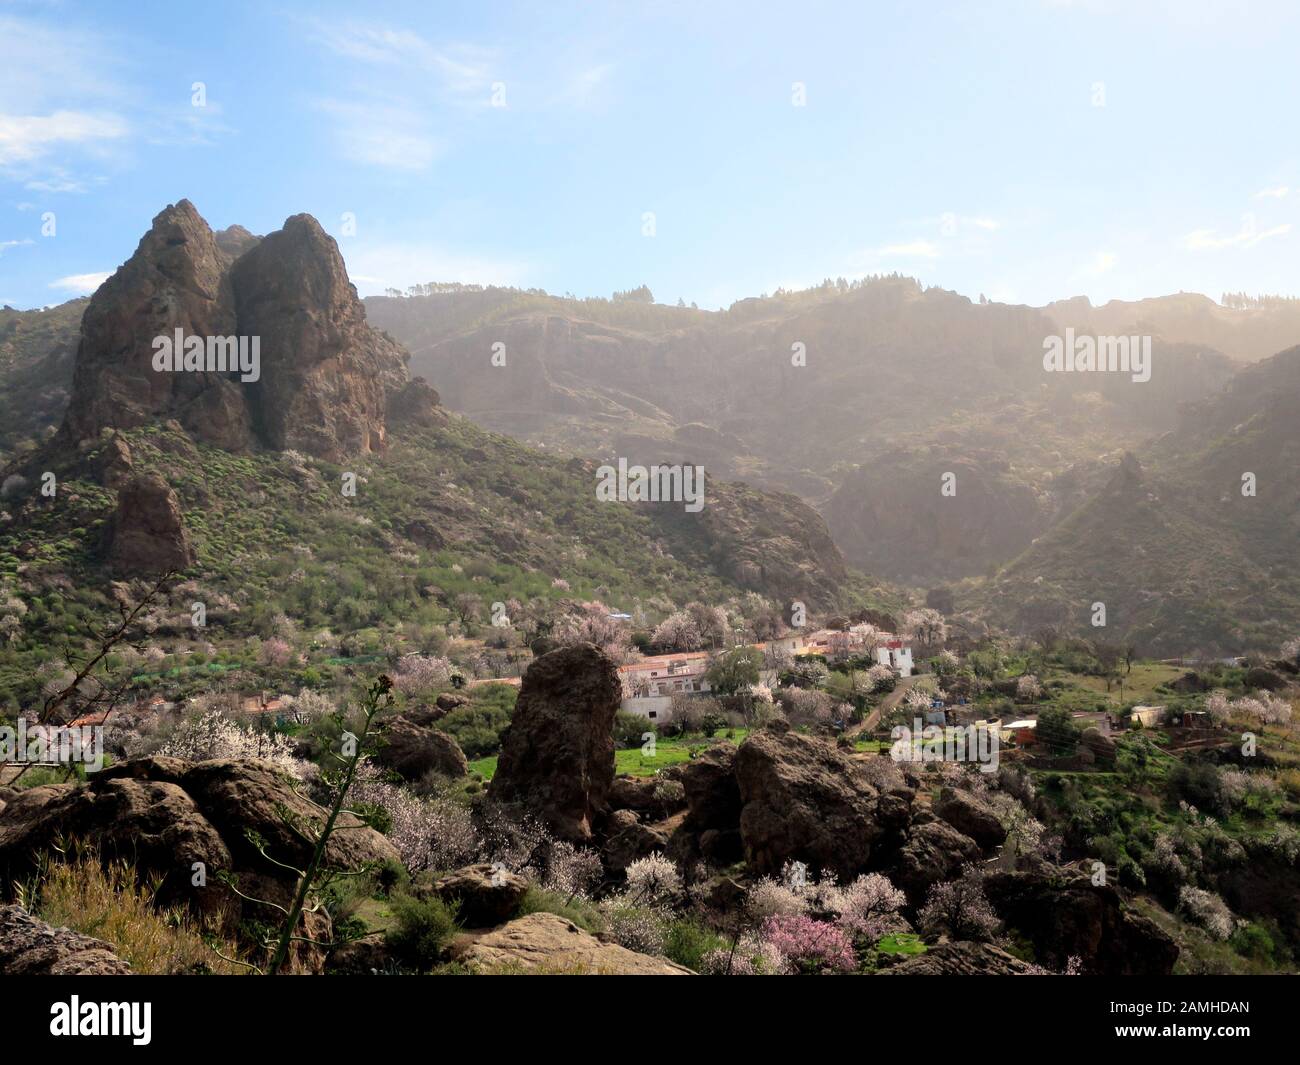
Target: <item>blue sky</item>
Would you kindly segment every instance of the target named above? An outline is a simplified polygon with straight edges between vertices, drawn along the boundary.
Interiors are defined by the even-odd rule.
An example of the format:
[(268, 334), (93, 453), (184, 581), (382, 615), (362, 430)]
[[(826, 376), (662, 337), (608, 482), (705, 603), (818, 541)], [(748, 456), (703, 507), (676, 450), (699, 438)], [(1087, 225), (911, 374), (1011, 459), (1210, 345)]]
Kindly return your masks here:
[[(648, 283), (658, 299), (715, 307), (774, 288), (897, 270), (966, 294), (1034, 304), (1083, 293), (1098, 301), (1185, 290), (1295, 293), (1300, 217), (1300, 5), (1278, 2), (761, 3), (375, 3), (371, 4), (0, 2), (0, 302), (33, 308), (86, 292), (128, 256), (163, 205), (188, 196), (215, 228), (238, 222), (261, 234), (306, 210), (335, 235), (362, 294), (433, 280), (507, 283), (591, 296)], [(194, 82), (204, 83), (206, 106), (193, 106)]]

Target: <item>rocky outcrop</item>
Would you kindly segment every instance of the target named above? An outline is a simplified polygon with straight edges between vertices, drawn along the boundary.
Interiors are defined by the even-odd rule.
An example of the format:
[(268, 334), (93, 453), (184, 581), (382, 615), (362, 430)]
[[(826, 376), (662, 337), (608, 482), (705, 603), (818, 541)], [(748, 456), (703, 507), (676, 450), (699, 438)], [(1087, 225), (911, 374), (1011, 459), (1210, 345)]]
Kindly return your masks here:
[(738, 747), (728, 742), (720, 742), (711, 746), (683, 766), (679, 776), (685, 793), (688, 812), (687, 822), (692, 830), (701, 832), (709, 829), (728, 830), (738, 826), (742, 805), (740, 790), (735, 776)]
[[(168, 757), (153, 757), (117, 764), (95, 775), (90, 782), (39, 786), (21, 791), (0, 814), (0, 881), (30, 876), (44, 854), (78, 841), (97, 847), (104, 857), (117, 856), (132, 862), (141, 877), (157, 883), (157, 900), (164, 905), (186, 905), (201, 913), (273, 919), (275, 914), (239, 900), (217, 877), (218, 872), (233, 873), (243, 894), (285, 905), (295, 889), (292, 874), (264, 858), (248, 839), (250, 832), (263, 839), (266, 852), (276, 861), (302, 868), (310, 856), (310, 847), (285, 818), (305, 824), (320, 823), (324, 812), (288, 784), (282, 772), (270, 763), (252, 760), (217, 760), (194, 763)], [(345, 813), (327, 847), (326, 861), (330, 867), (354, 869), (367, 862), (399, 861), (397, 851), (386, 838)], [(315, 947), (302, 946), (295, 957), (298, 969), (316, 969), (323, 960)], [(317, 915), (306, 926), (313, 939), (329, 932), (329, 918)]]
[(667, 851), (670, 837), (662, 827), (642, 823), (635, 812), (628, 810), (618, 810), (611, 815), (606, 826), (604, 843), (602, 847), (602, 860), (607, 871), (616, 874), (623, 874), (631, 864), (656, 852), (663, 853)]
[[(214, 234), (188, 199), (162, 210), (130, 259), (94, 294), (82, 321), (71, 398), (60, 434), (66, 444), (94, 441), (105, 427), (128, 428), (174, 417), (193, 438), (236, 452), (260, 446), (301, 451), (332, 461), (383, 448), (390, 404), (398, 415), (414, 422), (437, 417), (437, 392), (407, 380), (405, 351), (386, 334), (370, 327), (334, 240), (309, 215), (293, 215), (278, 232), (260, 239), (238, 226)], [(175, 339), (178, 330), (184, 338), (257, 338), (259, 349), (258, 375), (218, 369), (157, 370), (155, 338)]]
[(364, 309), (349, 279), (336, 243), (309, 214), (291, 216), (282, 229), (264, 238), (236, 262), (230, 271), (240, 334), (260, 337), (263, 365), (260, 379), (247, 385), (255, 429), (265, 445), (277, 449), (296, 449), (334, 462), (353, 454), (383, 449), (386, 431), (385, 416), (389, 394), (407, 385), (404, 352), (394, 341), (366, 324)]
[(986, 895), (1009, 930), (1017, 932), (1032, 943), (1037, 963), (1056, 971), (1063, 970), (1071, 957), (1079, 957), (1083, 973), (1102, 975), (1169, 975), (1180, 953), (1177, 944), (1152, 921), (1124, 906), (1114, 886), (1096, 886), (1086, 877), (1017, 872), (988, 875), (984, 883)]
[[(206, 412), (231, 404), (240, 406), (238, 386), (225, 377), (203, 372), (161, 373), (153, 370), (154, 337), (172, 337), (179, 328), (187, 337), (237, 335), (234, 297), (227, 271), (229, 261), (217, 245), (213, 233), (187, 199), (161, 211), (131, 257), (96, 291), (83, 316), (71, 398), (61, 432), (72, 442), (96, 438), (103, 427), (131, 428), (161, 417), (174, 416), (200, 439), (212, 439)], [(222, 446), (245, 446), (248, 442), (246, 417), (240, 434), (222, 426)]]
[(734, 769), (742, 804), (739, 824), (746, 860), (756, 873), (777, 873), (787, 860), (799, 860), (816, 869), (833, 870), (845, 879), (866, 870), (873, 844), (884, 832), (877, 818), (877, 792), (867, 780), (862, 766), (826, 741), (797, 733), (761, 730), (750, 735), (738, 750)]
[(905, 842), (895, 857), (890, 875), (895, 885), (904, 891), (913, 905), (921, 904), (932, 884), (956, 878), (965, 864), (980, 859), (980, 849), (974, 841), (945, 822), (935, 820), (912, 825)]
[(614, 660), (593, 645), (587, 644), (555, 650), (535, 660), (524, 675), (512, 720), (504, 734), (497, 770), (490, 786), (490, 797), (503, 803), (519, 804), (543, 821), (559, 839), (583, 843), (591, 841), (595, 824), (606, 811), (614, 777), (613, 721), (621, 701), (621, 686)]
[(603, 942), (566, 919), (550, 913), (534, 913), (511, 922), (477, 939), (461, 953), (459, 960), (471, 970), (515, 972), (541, 971), (554, 974), (617, 975), (694, 975), (691, 970), (667, 960), (638, 953), (616, 944)]
[(133, 458), (129, 446), (121, 436), (115, 433), (106, 440), (101, 448), (91, 456), (89, 473), (99, 484), (111, 489), (118, 489), (128, 481), (133, 470)]
[(415, 723), (403, 716), (393, 720), (383, 731), (383, 744), (376, 752), (375, 759), (381, 765), (396, 772), (405, 780), (417, 781), (431, 771), (454, 779), (468, 776), (468, 761), (454, 738), (440, 730)]
[(991, 807), (968, 791), (944, 787), (941, 791), (935, 811), (941, 819), (976, 842), (981, 848), (988, 850), (1005, 842), (1007, 833)]
[(131, 974), (130, 966), (118, 957), (107, 943), (73, 931), (65, 927), (55, 928), (15, 905), (0, 906), (0, 976), (98, 976)]
[(1017, 958), (1003, 950), (988, 943), (952, 942), (932, 947), (924, 953), (901, 962), (886, 970), (884, 975), (935, 976), (998, 975), (1040, 975), (1042, 970)]
[(485, 863), (481, 863), (459, 869), (434, 881), (429, 891), (444, 901), (457, 905), (457, 919), (464, 927), (473, 928), (493, 927), (507, 921), (517, 910), (530, 885), (526, 879), (501, 867)]
[(106, 555), (112, 571), (125, 575), (159, 575), (171, 570), (181, 571), (193, 566), (196, 558), (176, 494), (158, 474), (144, 474), (129, 480), (119, 492), (117, 506), (107, 526)]

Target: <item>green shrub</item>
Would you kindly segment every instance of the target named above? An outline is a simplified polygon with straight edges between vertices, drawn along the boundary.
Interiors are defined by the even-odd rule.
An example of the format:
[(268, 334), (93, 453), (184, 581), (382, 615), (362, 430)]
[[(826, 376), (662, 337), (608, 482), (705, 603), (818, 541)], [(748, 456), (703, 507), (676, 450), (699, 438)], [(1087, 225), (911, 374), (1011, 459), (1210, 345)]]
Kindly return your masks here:
[(699, 971), (704, 957), (708, 952), (717, 949), (728, 949), (730, 944), (725, 938), (692, 918), (686, 917), (673, 920), (669, 925), (664, 944), (664, 955), (671, 960), (695, 971)]
[(456, 917), (457, 906), (448, 904), (436, 897), (417, 899), (410, 896), (400, 896), (392, 901), (396, 922), (385, 934), (386, 944), (402, 962), (421, 971), (427, 971), (440, 961), (447, 945), (458, 928)]

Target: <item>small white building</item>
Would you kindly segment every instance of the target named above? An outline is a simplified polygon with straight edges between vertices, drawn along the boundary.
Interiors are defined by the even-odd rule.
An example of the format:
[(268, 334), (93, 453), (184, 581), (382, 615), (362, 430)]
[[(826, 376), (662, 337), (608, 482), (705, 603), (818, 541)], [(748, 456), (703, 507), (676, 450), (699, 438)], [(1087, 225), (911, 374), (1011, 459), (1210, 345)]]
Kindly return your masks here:
[(902, 640), (894, 636), (886, 635), (880, 640), (875, 649), (875, 654), (879, 664), (889, 666), (897, 671), (900, 677), (907, 677), (913, 674), (913, 664), (911, 647), (905, 645)]
[(623, 690), (621, 709), (640, 714), (657, 722), (670, 720), (673, 695), (703, 694), (711, 690), (705, 675), (708, 668), (710, 656), (707, 652), (686, 652), (676, 654), (653, 656), (618, 667)]

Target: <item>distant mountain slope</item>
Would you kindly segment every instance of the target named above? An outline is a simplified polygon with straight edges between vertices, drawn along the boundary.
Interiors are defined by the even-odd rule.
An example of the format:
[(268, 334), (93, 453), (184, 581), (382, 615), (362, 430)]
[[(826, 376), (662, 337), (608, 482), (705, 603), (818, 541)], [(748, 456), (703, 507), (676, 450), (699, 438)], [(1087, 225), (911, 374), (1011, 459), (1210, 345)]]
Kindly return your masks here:
[(89, 300), (77, 299), (48, 310), (20, 311), (7, 308), (0, 310), (0, 462), (22, 442), (36, 439), (61, 420), (69, 398), (80, 320)]
[(1171, 342), (1200, 345), (1220, 351), (1237, 361), (1253, 362), (1300, 343), (1300, 299), (1278, 299), (1255, 301), (1255, 305), (1225, 306), (1201, 294), (1180, 293), (1134, 301), (1113, 300), (1095, 308), (1085, 296), (1054, 302), (1042, 310), (1061, 326), (1107, 335), (1150, 334)]
[[(1023, 630), (1048, 624), (1094, 635), (1133, 638), (1147, 652), (1235, 652), (1248, 647), (1273, 647), (1300, 627), (1300, 346), (1243, 369), (1220, 394), (1189, 407), (1177, 427), (1142, 452), (1143, 460), (1127, 455), (1100, 491), (1008, 565), (988, 587), (974, 590), (971, 601), (988, 609), (996, 619)], [(1106, 631), (1091, 627), (1092, 603), (1106, 603)], [(1243, 495), (1243, 475), (1254, 474), (1255, 495)]]
[[(1076, 502), (1075, 485), (1095, 463), (1174, 425), (1179, 404), (1220, 388), (1233, 369), (1229, 359), (1201, 346), (1154, 342), (1152, 380), (1139, 385), (1117, 374), (1045, 374), (1042, 363), (1044, 338), (1059, 331), (1057, 323), (1033, 307), (976, 304), (953, 293), (892, 277), (743, 301), (718, 314), (625, 302), (560, 300), (543, 294), (471, 291), (366, 301), (371, 317), (411, 347), (413, 370), (437, 380), (446, 404), (497, 430), (568, 451), (647, 462), (659, 458), (699, 462), (717, 473), (795, 492), (824, 510), (833, 535), (851, 563), (895, 578), (928, 581), (981, 574), (1009, 559)], [(938, 511), (936, 472), (962, 466), (984, 478), (953, 505)]]
[[(446, 414), (432, 388), (407, 376), (404, 349), (367, 323), (334, 243), (308, 215), (295, 216), (263, 239), (234, 228), (215, 235), (187, 200), (161, 211), (133, 255), (94, 296), (82, 317), (70, 398), (58, 436), (0, 472), (6, 483), (0, 538), (0, 577), (40, 574), (45, 581), (93, 586), (108, 580), (110, 516), (121, 488), (142, 473), (159, 473), (173, 489), (201, 568), (233, 586), (243, 579), (263, 584), (294, 568), (296, 550), (354, 568), (365, 554), (372, 579), (391, 586), (384, 565), (430, 566), (434, 555), (573, 580), (588, 589), (673, 603), (697, 596), (717, 601), (746, 590), (820, 609), (849, 605), (867, 586), (848, 571), (819, 514), (794, 496), (774, 494), (708, 476), (703, 511), (693, 515), (679, 502), (629, 504), (598, 499), (596, 462), (544, 454)], [(155, 367), (153, 339), (179, 331), (187, 338), (251, 333), (261, 340), (260, 373), (243, 381), (238, 370)], [(67, 326), (82, 308), (40, 320), (65, 351)], [(52, 500), (37, 493), (39, 476), (49, 470), (60, 484)], [(357, 474), (355, 498), (341, 493), (340, 478)]]

